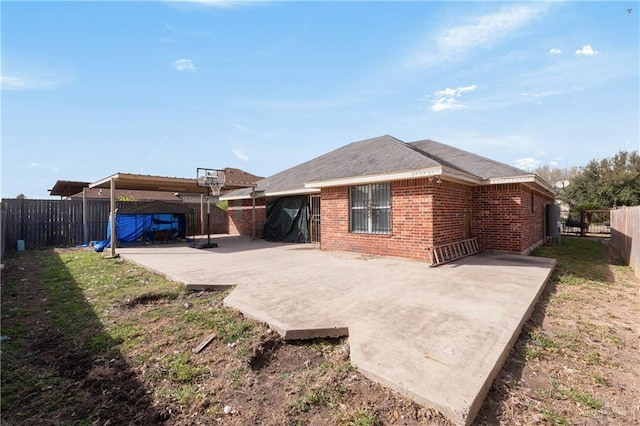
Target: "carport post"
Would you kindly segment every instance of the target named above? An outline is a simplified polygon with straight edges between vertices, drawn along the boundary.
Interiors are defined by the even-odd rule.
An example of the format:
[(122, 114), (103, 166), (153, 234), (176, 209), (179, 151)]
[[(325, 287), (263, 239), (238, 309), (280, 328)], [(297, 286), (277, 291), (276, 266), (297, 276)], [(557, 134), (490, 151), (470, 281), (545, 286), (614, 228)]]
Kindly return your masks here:
[(110, 249), (110, 256), (115, 258), (116, 254), (116, 226), (115, 213), (116, 207), (115, 190), (116, 188), (115, 183), (115, 179), (111, 178), (110, 183), (110, 218), (111, 226)]
[(84, 187), (82, 191), (83, 195), (82, 201), (82, 205), (83, 237), (83, 243), (88, 243), (89, 241), (88, 223), (87, 212), (88, 207), (87, 204), (87, 194), (88, 188)]
[(205, 215), (204, 201), (205, 195), (201, 193), (200, 210), (200, 235), (203, 235), (205, 232), (205, 228), (204, 213)]
[(255, 185), (253, 185), (252, 190), (252, 240), (256, 240), (256, 222), (255, 224), (256, 218), (256, 214), (255, 210), (256, 208), (255, 189)]
[(207, 194), (207, 222), (206, 226), (207, 236), (207, 248), (210, 248), (211, 245), (210, 240), (210, 200), (211, 196)]

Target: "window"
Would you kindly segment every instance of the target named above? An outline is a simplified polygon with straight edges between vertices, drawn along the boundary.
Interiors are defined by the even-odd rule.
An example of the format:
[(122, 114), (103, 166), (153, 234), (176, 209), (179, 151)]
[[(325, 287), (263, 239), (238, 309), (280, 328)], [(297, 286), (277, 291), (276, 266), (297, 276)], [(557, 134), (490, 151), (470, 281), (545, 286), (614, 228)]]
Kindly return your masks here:
[(386, 234), (391, 232), (391, 224), (390, 220), (391, 204), (390, 183), (388, 183), (353, 186), (350, 190), (351, 232), (356, 233)]

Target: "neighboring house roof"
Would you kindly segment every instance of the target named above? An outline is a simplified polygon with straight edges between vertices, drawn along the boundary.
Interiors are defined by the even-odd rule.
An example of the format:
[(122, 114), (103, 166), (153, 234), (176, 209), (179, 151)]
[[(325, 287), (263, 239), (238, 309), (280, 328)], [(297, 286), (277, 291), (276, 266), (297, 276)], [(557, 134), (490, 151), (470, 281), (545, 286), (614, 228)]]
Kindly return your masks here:
[(89, 187), (89, 182), (58, 180), (54, 185), (52, 189), (49, 190), (51, 196), (61, 196), (66, 197), (82, 192), (83, 188)]
[(225, 173), (225, 187), (234, 188), (252, 185), (264, 178), (263, 177), (254, 175), (244, 171), (240, 169), (228, 167), (224, 169)]
[[(496, 161), (440, 143), (429, 140), (406, 143), (388, 135), (352, 143), (259, 181), (255, 184), (258, 196), (279, 196), (319, 192), (320, 188), (334, 186), (350, 185), (434, 176), (440, 176), (473, 185), (500, 183), (523, 182), (535, 183), (545, 191), (550, 190), (550, 186), (536, 175)], [(251, 189), (241, 189), (222, 195), (221, 199), (229, 200), (251, 197)]]

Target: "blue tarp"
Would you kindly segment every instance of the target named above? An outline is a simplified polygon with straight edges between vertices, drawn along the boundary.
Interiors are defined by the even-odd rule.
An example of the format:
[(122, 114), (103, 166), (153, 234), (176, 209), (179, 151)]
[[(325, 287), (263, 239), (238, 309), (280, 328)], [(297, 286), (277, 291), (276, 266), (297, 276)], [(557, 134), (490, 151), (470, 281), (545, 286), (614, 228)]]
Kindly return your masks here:
[[(118, 242), (131, 242), (141, 240), (153, 240), (154, 233), (158, 231), (172, 231), (171, 239), (180, 238), (184, 238), (186, 234), (186, 219), (184, 214), (176, 213), (162, 213), (158, 214), (116, 214), (117, 230), (116, 234)], [(111, 220), (109, 219), (107, 227), (107, 240), (111, 239)]]
[[(162, 231), (162, 240), (186, 238), (186, 215), (183, 213), (137, 213), (135, 214), (116, 214), (117, 237), (118, 243), (122, 243), (138, 241), (153, 241), (159, 239), (157, 232)], [(103, 241), (96, 241), (94, 244), (95, 251), (101, 252), (106, 248), (110, 248), (111, 230), (111, 219), (109, 215), (107, 226), (107, 238)]]

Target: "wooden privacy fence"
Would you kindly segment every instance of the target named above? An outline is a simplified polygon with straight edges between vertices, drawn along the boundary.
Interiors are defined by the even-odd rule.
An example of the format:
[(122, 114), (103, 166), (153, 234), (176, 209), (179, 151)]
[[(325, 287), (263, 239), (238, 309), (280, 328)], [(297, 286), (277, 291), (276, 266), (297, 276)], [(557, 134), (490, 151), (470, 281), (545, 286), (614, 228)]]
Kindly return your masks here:
[(640, 205), (633, 207), (624, 207), (611, 210), (611, 244), (625, 261), (629, 265), (633, 268), (636, 276), (640, 278)]
[[(23, 240), (27, 248), (76, 245), (88, 242), (106, 239), (106, 231), (110, 210), (110, 200), (99, 200), (93, 199), (87, 200), (86, 220), (87, 224), (87, 237), (84, 236), (83, 215), (83, 204), (82, 199), (74, 199), (64, 200), (1, 199), (1, 222), (2, 256), (6, 250), (16, 250), (17, 240)], [(187, 235), (198, 235), (204, 233), (206, 220), (206, 207), (203, 212), (199, 203), (181, 203), (192, 210), (193, 214), (187, 216)], [(228, 232), (228, 221), (226, 212), (212, 205), (211, 211), (210, 228), (212, 234)], [(117, 201), (117, 207), (134, 204), (148, 204), (148, 202)], [(201, 223), (201, 212), (205, 214)]]

